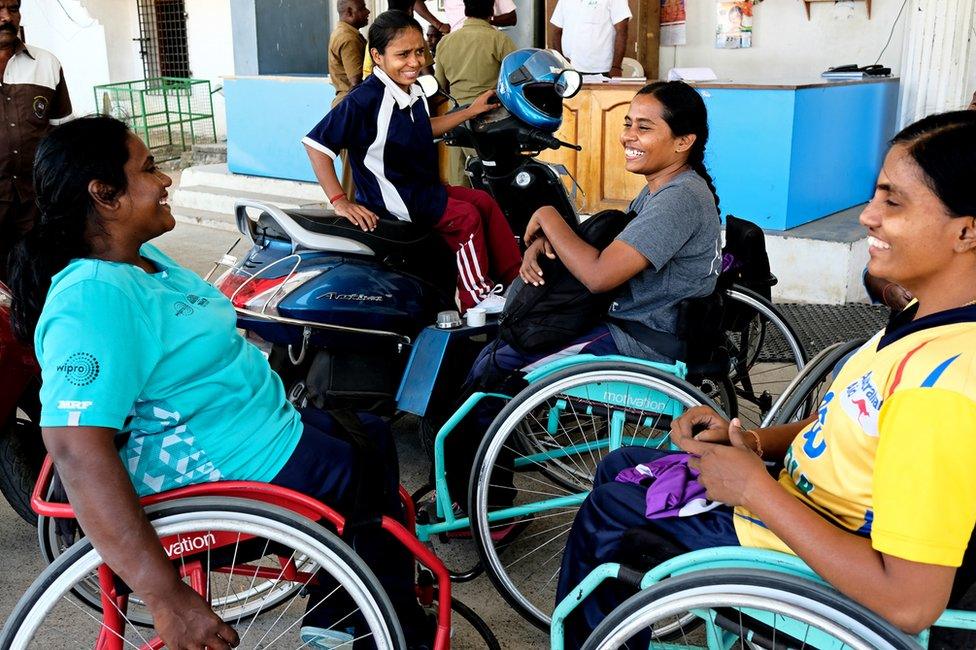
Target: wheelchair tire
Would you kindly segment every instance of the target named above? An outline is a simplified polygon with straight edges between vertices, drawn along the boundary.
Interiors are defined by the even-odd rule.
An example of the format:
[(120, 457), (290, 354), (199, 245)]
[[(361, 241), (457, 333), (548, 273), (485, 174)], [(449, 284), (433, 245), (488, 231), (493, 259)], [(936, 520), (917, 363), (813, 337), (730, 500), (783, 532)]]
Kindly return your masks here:
[(733, 385), (736, 398), (736, 413), (746, 429), (759, 427), (771, 408), (788, 384), (806, 365), (807, 355), (798, 335), (792, 326), (778, 311), (773, 304), (755, 292), (738, 285), (734, 285), (724, 292), (729, 306), (737, 315), (730, 329), (724, 329), (725, 343), (731, 362), (729, 377)]
[[(197, 545), (197, 539), (222, 534), (236, 537), (232, 550), (224, 548), (197, 552), (191, 559), (207, 563), (204, 581), (208, 597), (230, 592), (233, 579), (253, 583), (259, 574), (277, 573), (276, 581), (285, 581), (285, 567), (292, 567), (310, 575), (287, 592), (290, 596), (306, 586), (313, 576), (328, 579), (336, 585), (322, 602), (344, 589), (345, 594), (331, 603), (353, 609), (339, 621), (359, 612), (378, 648), (406, 649), (406, 644), (393, 607), (375, 575), (345, 543), (320, 525), (284, 509), (267, 504), (242, 499), (219, 497), (203, 497), (175, 500), (147, 508), (146, 513), (159, 536)], [(93, 646), (102, 626), (102, 617), (69, 598), (102, 564), (101, 557), (85, 537), (66, 550), (41, 573), (17, 604), (0, 633), (0, 649), (56, 647), (67, 636), (70, 646)], [(245, 621), (244, 614), (230, 622), (239, 628), (246, 622), (246, 630), (237, 629), (243, 640), (252, 632), (265, 637), (252, 640), (262, 647), (297, 646), (302, 610), (296, 609), (287, 617), (294, 604), (294, 599), (265, 621), (255, 616)], [(146, 645), (152, 633), (129, 624), (123, 630), (126, 645)], [(228, 565), (209, 564), (218, 555), (231, 559)], [(279, 565), (268, 565), (268, 556), (276, 556)]]
[[(558, 371), (531, 384), (515, 396), (495, 418), (480, 446), (469, 485), (469, 509), (474, 537), (481, 561), (496, 589), (519, 614), (542, 630), (548, 630), (555, 594), (555, 584), (565, 539), (583, 497), (592, 489), (593, 470), (608, 451), (607, 437), (599, 438), (615, 418), (627, 433), (622, 446), (641, 444), (660, 447), (667, 445), (671, 418), (662, 416), (659, 411), (703, 404), (716, 408), (715, 404), (693, 386), (671, 375), (640, 364), (596, 360)], [(501, 519), (492, 513), (512, 502), (532, 510), (534, 498), (537, 511), (528, 516)], [(539, 442), (536, 455), (525, 454), (526, 423), (535, 423)], [(539, 581), (514, 576), (516, 563), (543, 571)], [(572, 503), (542, 509), (542, 503), (552, 497), (569, 499)], [(543, 539), (542, 544), (527, 551), (525, 541)], [(543, 426), (537, 415), (541, 408), (550, 424)], [(563, 481), (553, 480), (552, 473), (563, 472)], [(596, 398), (608, 394), (611, 406)], [(654, 410), (639, 408), (645, 399)], [(494, 481), (508, 481), (510, 476), (513, 487)], [(495, 472), (503, 455), (505, 465)], [(549, 431), (552, 422), (556, 422), (556, 431)], [(548, 455), (542, 444), (548, 440)], [(631, 406), (622, 409), (620, 400)], [(509, 458), (516, 472), (509, 470)], [(489, 497), (496, 503), (489, 507)]]
[[(288, 583), (275, 584), (271, 581), (262, 581), (253, 585), (248, 585), (243, 591), (213, 598), (211, 603), (215, 610), (224, 612), (229, 620), (246, 619), (273, 608), (299, 591), (301, 586)], [(56, 520), (46, 516), (38, 516), (37, 521), (38, 538), (41, 556), (48, 564), (52, 563), (72, 545), (84, 537), (77, 528), (70, 544), (59, 538)], [(96, 611), (101, 612), (100, 592), (97, 581), (94, 576), (90, 579), (79, 583), (72, 589), (72, 594), (81, 602)], [(144, 627), (152, 627), (152, 618), (139, 597), (133, 596), (129, 600), (128, 618), (131, 623)], [(233, 602), (243, 603), (240, 607), (230, 607)]]
[[(583, 646), (584, 650), (608, 650), (624, 647), (638, 634), (648, 637), (647, 630), (660, 622), (683, 618), (693, 611), (697, 617), (712, 615), (715, 622), (709, 624), (714, 630), (744, 642), (751, 648), (785, 649), (803, 643), (803, 647), (824, 647), (813, 640), (840, 642), (845, 645), (827, 645), (855, 650), (919, 650), (917, 642), (866, 608), (849, 599), (830, 587), (801, 578), (767, 570), (723, 569), (695, 571), (669, 578), (632, 596), (611, 612), (594, 630)], [(713, 648), (708, 637), (702, 631), (682, 640), (682, 648)], [(771, 616), (773, 627), (760, 620)], [(652, 639), (647, 647), (654, 649), (659, 643)], [(802, 639), (794, 636), (804, 631)], [(781, 639), (776, 642), (777, 630)]]
[(863, 345), (866, 340), (860, 339), (835, 344), (821, 351), (801, 372), (787, 388), (768, 414), (762, 426), (773, 426), (802, 420), (809, 416), (818, 405), (822, 397), (823, 390), (830, 382), (837, 363)]

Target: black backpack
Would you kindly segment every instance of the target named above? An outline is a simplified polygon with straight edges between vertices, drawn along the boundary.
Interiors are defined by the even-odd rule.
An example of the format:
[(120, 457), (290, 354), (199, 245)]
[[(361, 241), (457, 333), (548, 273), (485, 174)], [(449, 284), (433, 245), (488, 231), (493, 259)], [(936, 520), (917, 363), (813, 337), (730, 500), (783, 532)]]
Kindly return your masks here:
[[(546, 282), (540, 286), (528, 285), (517, 278), (511, 289), (503, 312), (499, 320), (499, 338), (524, 355), (556, 349), (594, 328), (606, 314), (610, 304), (611, 294), (593, 294), (567, 270), (560, 260), (539, 256), (539, 264)], [(607, 247), (636, 214), (616, 210), (604, 210), (592, 216), (577, 227), (576, 232), (584, 241), (601, 250)]]

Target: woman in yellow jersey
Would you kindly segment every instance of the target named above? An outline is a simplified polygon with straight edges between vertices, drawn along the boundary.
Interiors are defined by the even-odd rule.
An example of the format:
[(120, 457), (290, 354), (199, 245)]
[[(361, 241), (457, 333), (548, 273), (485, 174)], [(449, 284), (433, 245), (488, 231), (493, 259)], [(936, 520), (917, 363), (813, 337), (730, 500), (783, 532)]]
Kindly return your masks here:
[[(662, 542), (653, 555), (663, 560), (692, 549), (734, 544), (793, 552), (833, 586), (911, 634), (931, 626), (950, 600), (974, 582), (970, 562), (963, 562), (976, 519), (976, 293), (976, 194), (971, 190), (976, 173), (976, 112), (962, 111), (926, 117), (896, 135), (878, 178), (875, 195), (860, 218), (869, 233), (870, 273), (904, 285), (917, 298), (843, 365), (815, 415), (804, 422), (745, 432), (707, 407), (692, 408), (673, 425), (672, 438), (687, 455), (709, 499), (726, 504), (704, 513), (649, 520), (645, 518), (646, 486), (622, 482), (616, 477), (622, 470), (657, 460), (665, 452), (627, 447), (609, 455), (599, 467), (594, 489), (577, 516), (564, 554), (558, 596), (562, 597), (594, 566), (614, 559), (625, 530), (646, 524)], [(620, 601), (610, 588), (601, 591), (567, 622), (568, 644), (585, 636)], [(784, 462), (778, 481), (769, 475), (762, 460)]]

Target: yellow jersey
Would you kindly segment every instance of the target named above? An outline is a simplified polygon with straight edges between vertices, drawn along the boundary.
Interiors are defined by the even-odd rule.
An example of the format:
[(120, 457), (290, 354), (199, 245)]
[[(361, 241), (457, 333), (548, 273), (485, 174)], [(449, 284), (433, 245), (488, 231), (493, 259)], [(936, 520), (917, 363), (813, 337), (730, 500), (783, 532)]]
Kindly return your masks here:
[[(781, 486), (826, 519), (851, 532), (870, 537), (875, 550), (910, 561), (956, 567), (960, 565), (976, 520), (976, 307), (970, 306), (949, 310), (912, 321), (917, 303), (894, 318), (888, 327), (862, 346), (841, 368), (819, 406), (816, 420), (801, 431), (789, 448), (779, 480)], [(791, 551), (747, 509), (735, 508), (734, 526), (741, 545)]]

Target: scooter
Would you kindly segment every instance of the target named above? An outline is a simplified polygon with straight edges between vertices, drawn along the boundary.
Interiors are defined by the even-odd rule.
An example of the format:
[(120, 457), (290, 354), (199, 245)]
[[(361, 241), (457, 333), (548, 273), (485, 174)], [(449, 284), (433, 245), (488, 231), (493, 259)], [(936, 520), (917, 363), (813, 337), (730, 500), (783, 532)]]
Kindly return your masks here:
[[(252, 247), (239, 261), (228, 252), (215, 267), (229, 267), (214, 284), (231, 299), (238, 313), (238, 325), (267, 352), (272, 366), (281, 375), (292, 402), (330, 409), (349, 409), (387, 415), (399, 412), (425, 416), (431, 404), (453, 400), (478, 351), (494, 338), (495, 322), (476, 327), (462, 326), (454, 301), (453, 257), (435, 234), (421, 231), (411, 223), (381, 220), (375, 231), (365, 232), (328, 210), (287, 210), (251, 200), (237, 201), (236, 224)], [(533, 211), (543, 205), (555, 205), (572, 221), (577, 215), (558, 171), (533, 157), (540, 149), (570, 146), (551, 135), (560, 126), (562, 100), (579, 90), (581, 78), (556, 54), (542, 50), (520, 50), (505, 59), (498, 86), (503, 105), (454, 129), (446, 138), (449, 145), (472, 147), (478, 154), (467, 162), (473, 185), (488, 190), (499, 202), (515, 232), (521, 233)], [(431, 77), (421, 83), (429, 97), (438, 90)]]
[(40, 371), (31, 348), (19, 342), (13, 335), (10, 322), (11, 293), (4, 283), (0, 283), (0, 492), (19, 516), (32, 525), (36, 525), (37, 517), (30, 507), (30, 494), (39, 472), (45, 453), (39, 425), (40, 405), (39, 399)]

